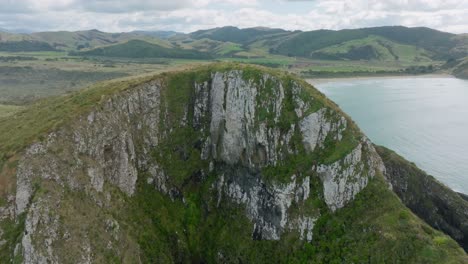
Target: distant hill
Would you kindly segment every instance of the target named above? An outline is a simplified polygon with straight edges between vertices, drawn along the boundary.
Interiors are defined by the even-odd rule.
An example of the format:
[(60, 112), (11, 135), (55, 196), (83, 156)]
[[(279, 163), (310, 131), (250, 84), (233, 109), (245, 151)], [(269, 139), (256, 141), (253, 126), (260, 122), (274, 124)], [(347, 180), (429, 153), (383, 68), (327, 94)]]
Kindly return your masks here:
[(111, 57), (132, 58), (172, 58), (195, 59), (212, 59), (209, 54), (194, 50), (190, 50), (175, 48), (168, 48), (155, 44), (140, 40), (131, 40), (124, 43), (102, 47), (80, 52), (74, 52), (70, 55), (93, 56)]
[(7, 31), (1, 31), (0, 29), (0, 43), (5, 42), (20, 41), (27, 40), (31, 41), (35, 39), (29, 35), (25, 34), (18, 34)]
[(468, 57), (466, 57), (463, 59), (454, 67), (452, 72), (455, 77), (463, 79), (468, 79)]
[[(11, 42), (3, 45), (27, 45), (23, 41), (36, 41), (36, 46), (40, 43), (46, 43), (55, 49), (68, 51), (105, 52), (103, 51), (88, 51), (101, 47), (113, 51), (116, 47), (108, 48), (106, 47), (121, 44), (134, 40), (138, 40), (158, 46), (144, 49), (152, 55), (154, 50), (158, 50), (157, 54), (187, 57), (206, 57), (206, 53), (214, 57), (261, 58), (284, 56), (326, 60), (369, 60), (403, 62), (445, 61), (451, 59), (462, 59), (468, 52), (468, 34), (454, 34), (421, 27), (417, 28), (411, 28), (399, 26), (392, 26), (356, 29), (332, 30), (319, 30), (304, 32), (259, 27), (241, 29), (229, 26), (205, 30), (201, 30), (188, 34), (179, 33), (171, 31), (136, 31), (124, 33), (108, 33), (97, 30), (91, 30), (71, 32), (66, 31), (52, 32), (41, 32), (29, 34), (19, 34), (0, 32), (0, 43)], [(132, 45), (125, 44), (128, 49), (132, 46), (148, 46), (140, 42), (132, 42)], [(133, 53), (146, 57), (141, 51), (127, 51), (128, 54)]]
[(441, 60), (464, 57), (468, 49), (468, 37), (439, 31), (427, 28), (410, 28), (399, 26), (388, 26), (358, 29), (348, 29), (336, 31), (332, 30), (319, 30), (306, 32), (296, 31), (292, 32), (280, 29), (254, 28), (241, 29), (234, 27), (225, 27), (198, 31), (178, 38), (178, 41), (185, 43), (195, 43), (201, 39), (240, 44), (244, 52), (259, 48), (271, 54), (319, 59), (336, 60), (366, 60), (423, 61), (432, 59)]
[(22, 40), (20, 41), (12, 41), (0, 42), (0, 51), (13, 52), (24, 52), (45, 51), (55, 51), (55, 48), (53, 47), (49, 44), (45, 42), (35, 41)]
[(135, 33), (108, 33), (95, 30), (88, 30), (86, 31), (82, 31), (70, 32), (66, 31), (52, 32), (40, 32), (31, 34), (35, 39), (47, 42), (59, 49), (70, 50), (79, 50), (89, 48), (93, 48), (108, 45), (120, 43), (135, 39), (150, 41), (154, 41), (163, 46), (170, 46), (162, 40), (158, 40), (153, 37)]
[(318, 59), (333, 60), (370, 60), (393, 61), (404, 61), (408, 62), (423, 61), (430, 61), (431, 53), (421, 48), (410, 45), (400, 44), (382, 37), (372, 35), (367, 37), (348, 41), (320, 49), (311, 53), (310, 57)]
[(219, 41), (245, 44), (245, 43), (260, 39), (265, 36), (274, 34), (283, 33), (290, 33), (282, 29), (275, 29), (258, 27), (254, 28), (240, 29), (236, 27), (229, 26), (227, 27), (218, 28), (206, 30), (202, 30), (191, 33), (189, 36), (194, 39), (199, 39), (206, 38)]
[[(457, 35), (426, 28), (410, 28), (399, 26), (393, 27), (381, 27), (357, 29), (333, 31), (331, 30), (322, 30), (299, 33), (281, 42), (277, 47), (273, 47), (273, 51), (279, 54), (292, 56), (311, 57), (313, 53), (321, 49), (351, 41), (364, 40), (372, 36), (378, 36), (395, 43), (413, 46), (413, 49), (423, 49), (431, 53), (431, 57), (435, 59), (446, 59), (452, 57), (458, 57), (464, 55), (456, 51), (457, 45), (464, 45), (455, 39)], [(367, 53), (361, 49), (364, 58), (368, 56), (369, 48), (367, 48)], [(368, 45), (364, 43), (364, 46)]]
[(166, 39), (177, 35), (184, 34), (182, 33), (181, 33), (173, 31), (133, 31), (129, 33), (144, 35), (157, 38)]

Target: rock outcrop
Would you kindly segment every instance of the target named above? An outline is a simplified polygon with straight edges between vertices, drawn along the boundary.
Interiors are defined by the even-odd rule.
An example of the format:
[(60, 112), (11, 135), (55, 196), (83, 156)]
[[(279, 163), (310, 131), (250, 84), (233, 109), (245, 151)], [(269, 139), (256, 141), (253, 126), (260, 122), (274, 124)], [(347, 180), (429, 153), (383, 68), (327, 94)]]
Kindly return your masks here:
[[(10, 258), (28, 263), (96, 263), (121, 262), (125, 263), (160, 262), (196, 262), (206, 258), (222, 262), (233, 262), (232, 244), (201, 250), (208, 241), (203, 241), (204, 232), (219, 228), (223, 220), (209, 221), (218, 214), (237, 217), (226, 225), (247, 220), (240, 230), (247, 230), (252, 241), (276, 241), (296, 239), (302, 243), (313, 241), (316, 223), (351, 203), (373, 178), (383, 176), (385, 168), (373, 145), (337, 107), (316, 91), (292, 77), (247, 68), (194, 71), (159, 77), (103, 99), (101, 103), (76, 120), (59, 128), (25, 150), (16, 166), (16, 194), (1, 208), (2, 220), (15, 222), (19, 234), (3, 242)], [(155, 234), (166, 237), (163, 242), (150, 243), (151, 239), (159, 239)], [(194, 233), (196, 228), (206, 230)]]

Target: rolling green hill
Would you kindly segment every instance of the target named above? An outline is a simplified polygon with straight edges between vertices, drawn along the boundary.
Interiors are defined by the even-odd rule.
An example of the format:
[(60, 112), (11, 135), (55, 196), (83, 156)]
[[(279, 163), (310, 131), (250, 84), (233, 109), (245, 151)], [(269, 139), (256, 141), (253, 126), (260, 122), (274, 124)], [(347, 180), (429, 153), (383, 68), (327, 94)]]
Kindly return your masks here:
[(454, 68), (452, 72), (454, 75), (455, 76), (462, 79), (468, 79), (468, 57), (466, 57), (460, 61)]
[(0, 51), (13, 52), (24, 52), (45, 51), (56, 51), (54, 50), (56, 49), (46, 42), (36, 41), (23, 40), (19, 41), (14, 41), (0, 42)]
[(332, 46), (339, 45), (346, 42), (366, 39), (372, 36), (378, 36), (396, 43), (414, 46), (412, 49), (423, 49), (432, 53), (431, 57), (435, 59), (446, 59), (450, 57), (458, 57), (463, 55), (456, 50), (457, 46), (462, 45), (466, 45), (466, 40), (462, 40), (456, 39), (457, 35), (426, 28), (410, 28), (398, 26), (399, 27), (382, 27), (358, 29), (333, 31), (329, 30), (322, 30), (300, 33), (280, 43), (274, 52), (285, 55), (305, 57), (310, 57), (316, 51)]
[(69, 50), (77, 50), (89, 48), (93, 48), (108, 45), (115, 44), (137, 39), (155, 43), (166, 47), (170, 47), (170, 44), (165, 41), (140, 33), (108, 33), (95, 30), (89, 30), (85, 31), (68, 32), (66, 31), (54, 32), (42, 32), (30, 34), (36, 39), (47, 42), (60, 49)]
[(142, 31), (139, 30), (130, 32), (131, 33), (142, 35), (150, 36), (156, 38), (165, 39), (170, 38), (177, 35), (184, 34), (182, 33), (181, 33), (173, 31)]
[(187, 49), (191, 49), (212, 54), (214, 56), (228, 56), (236, 53), (237, 52), (245, 51), (241, 44), (229, 42), (224, 42), (210, 39), (206, 38), (195, 40), (186, 40), (181, 43), (181, 47)]
[[(397, 71), (410, 67), (440, 65), (442, 61), (452, 59), (459, 60), (468, 54), (468, 35), (464, 34), (457, 35), (426, 28), (410, 28), (399, 26), (387, 26), (370, 28), (338, 30), (319, 30), (307, 32), (265, 28), (260, 27), (241, 29), (234, 27), (224, 27), (198, 31), (188, 34), (169, 32), (155, 32), (137, 31), (126, 33), (107, 33), (96, 30), (69, 32), (43, 32), (28, 34), (16, 34), (5, 32), (0, 33), (0, 48), (3, 44), (5, 51), (31, 51), (56, 49), (71, 52), (75, 55), (138, 58), (152, 58), (217, 59), (244, 61), (269, 65), (308, 68), (315, 65), (312, 61), (371, 61), (378, 62)], [(24, 48), (14, 50), (16, 46)]]
[(91, 56), (109, 57), (132, 58), (168, 58), (191, 59), (211, 59), (211, 56), (207, 53), (199, 52), (199, 51), (174, 48), (168, 48), (155, 44), (140, 40), (131, 40), (121, 44), (112, 45), (81, 52), (74, 52), (70, 55)]
[[(320, 30), (305, 32), (258, 28), (241, 29), (233, 27), (227, 27), (198, 31), (185, 36), (185, 41), (207, 39), (216, 41), (238, 43), (247, 52), (260, 48), (272, 54), (318, 59), (347, 60), (362, 60), (405, 61), (410, 62), (414, 61), (443, 60), (462, 57), (466, 53), (468, 45), (468, 38), (458, 35), (439, 31), (427, 28), (410, 28), (399, 26), (380, 27), (357, 29), (348, 29), (336, 31), (332, 30)], [(184, 41), (184, 36), (177, 39)]]
[(190, 36), (191, 38), (196, 39), (207, 38), (219, 41), (227, 42), (231, 42), (244, 44), (268, 35), (276, 34), (281, 33), (288, 33), (287, 31), (280, 29), (274, 29), (258, 27), (254, 28), (241, 29), (234, 27), (228, 26), (230, 27), (225, 27), (206, 30), (202, 30), (191, 33)]
[(421, 48), (415, 46), (400, 44), (378, 36), (371, 36), (364, 38), (348, 41), (312, 52), (310, 56), (317, 59), (346, 60), (362, 60), (401, 61), (411, 62), (430, 61), (431, 53)]
[(5, 31), (0, 31), (0, 44), (1, 42), (18, 41), (28, 40), (32, 40), (34, 39), (30, 36), (26, 34), (17, 34)]
[(5, 42), (10, 42), (15, 45), (21, 45), (21, 41), (33, 41), (42, 43), (46, 43), (56, 49), (61, 50), (77, 50), (93, 48), (120, 43), (136, 39), (143, 40), (166, 47), (172, 47), (170, 43), (162, 38), (158, 38), (157, 32), (152, 35), (147, 32), (112, 33), (108, 33), (95, 30), (87, 30), (85, 31), (79, 31), (71, 32), (67, 31), (45, 32), (40, 32), (29, 34), (16, 34), (4, 32), (0, 32), (0, 43)]

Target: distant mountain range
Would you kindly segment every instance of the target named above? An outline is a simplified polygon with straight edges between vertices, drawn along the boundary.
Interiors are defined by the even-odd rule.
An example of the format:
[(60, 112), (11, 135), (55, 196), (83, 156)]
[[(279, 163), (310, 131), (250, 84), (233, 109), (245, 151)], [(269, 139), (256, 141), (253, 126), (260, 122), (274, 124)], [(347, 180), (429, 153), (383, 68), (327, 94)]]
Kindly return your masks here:
[(118, 57), (159, 57), (181, 57), (193, 58), (196, 52), (196, 57), (209, 58), (235, 57), (242, 58), (258, 58), (274, 56), (302, 57), (310, 59), (333, 60), (369, 60), (415, 62), (437, 60), (460, 59), (468, 55), (468, 38), (466, 34), (454, 34), (421, 27), (411, 28), (400, 26), (386, 26), (360, 29), (303, 31), (290, 31), (262, 27), (242, 29), (234, 27), (224, 27), (198, 31), (186, 34), (170, 31), (136, 31), (124, 33), (109, 33), (93, 30), (70, 32), (65, 31), (53, 32), (42, 32), (27, 34), (18, 34), (0, 31), (0, 51), (23, 51), (58, 50), (71, 51), (76, 55), (84, 54), (88, 55)]

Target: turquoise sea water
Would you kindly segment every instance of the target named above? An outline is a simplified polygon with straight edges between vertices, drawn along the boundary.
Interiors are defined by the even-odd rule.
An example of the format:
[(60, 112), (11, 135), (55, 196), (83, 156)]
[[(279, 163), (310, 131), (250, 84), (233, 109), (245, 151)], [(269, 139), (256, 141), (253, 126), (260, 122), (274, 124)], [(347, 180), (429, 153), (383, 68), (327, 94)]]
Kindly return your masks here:
[(347, 113), (351, 116), (364, 132), (374, 143), (385, 146), (395, 151), (456, 191), (468, 194), (468, 81), (451, 78), (396, 78), (340, 80), (315, 84), (313, 79), (309, 81), (335, 102)]

